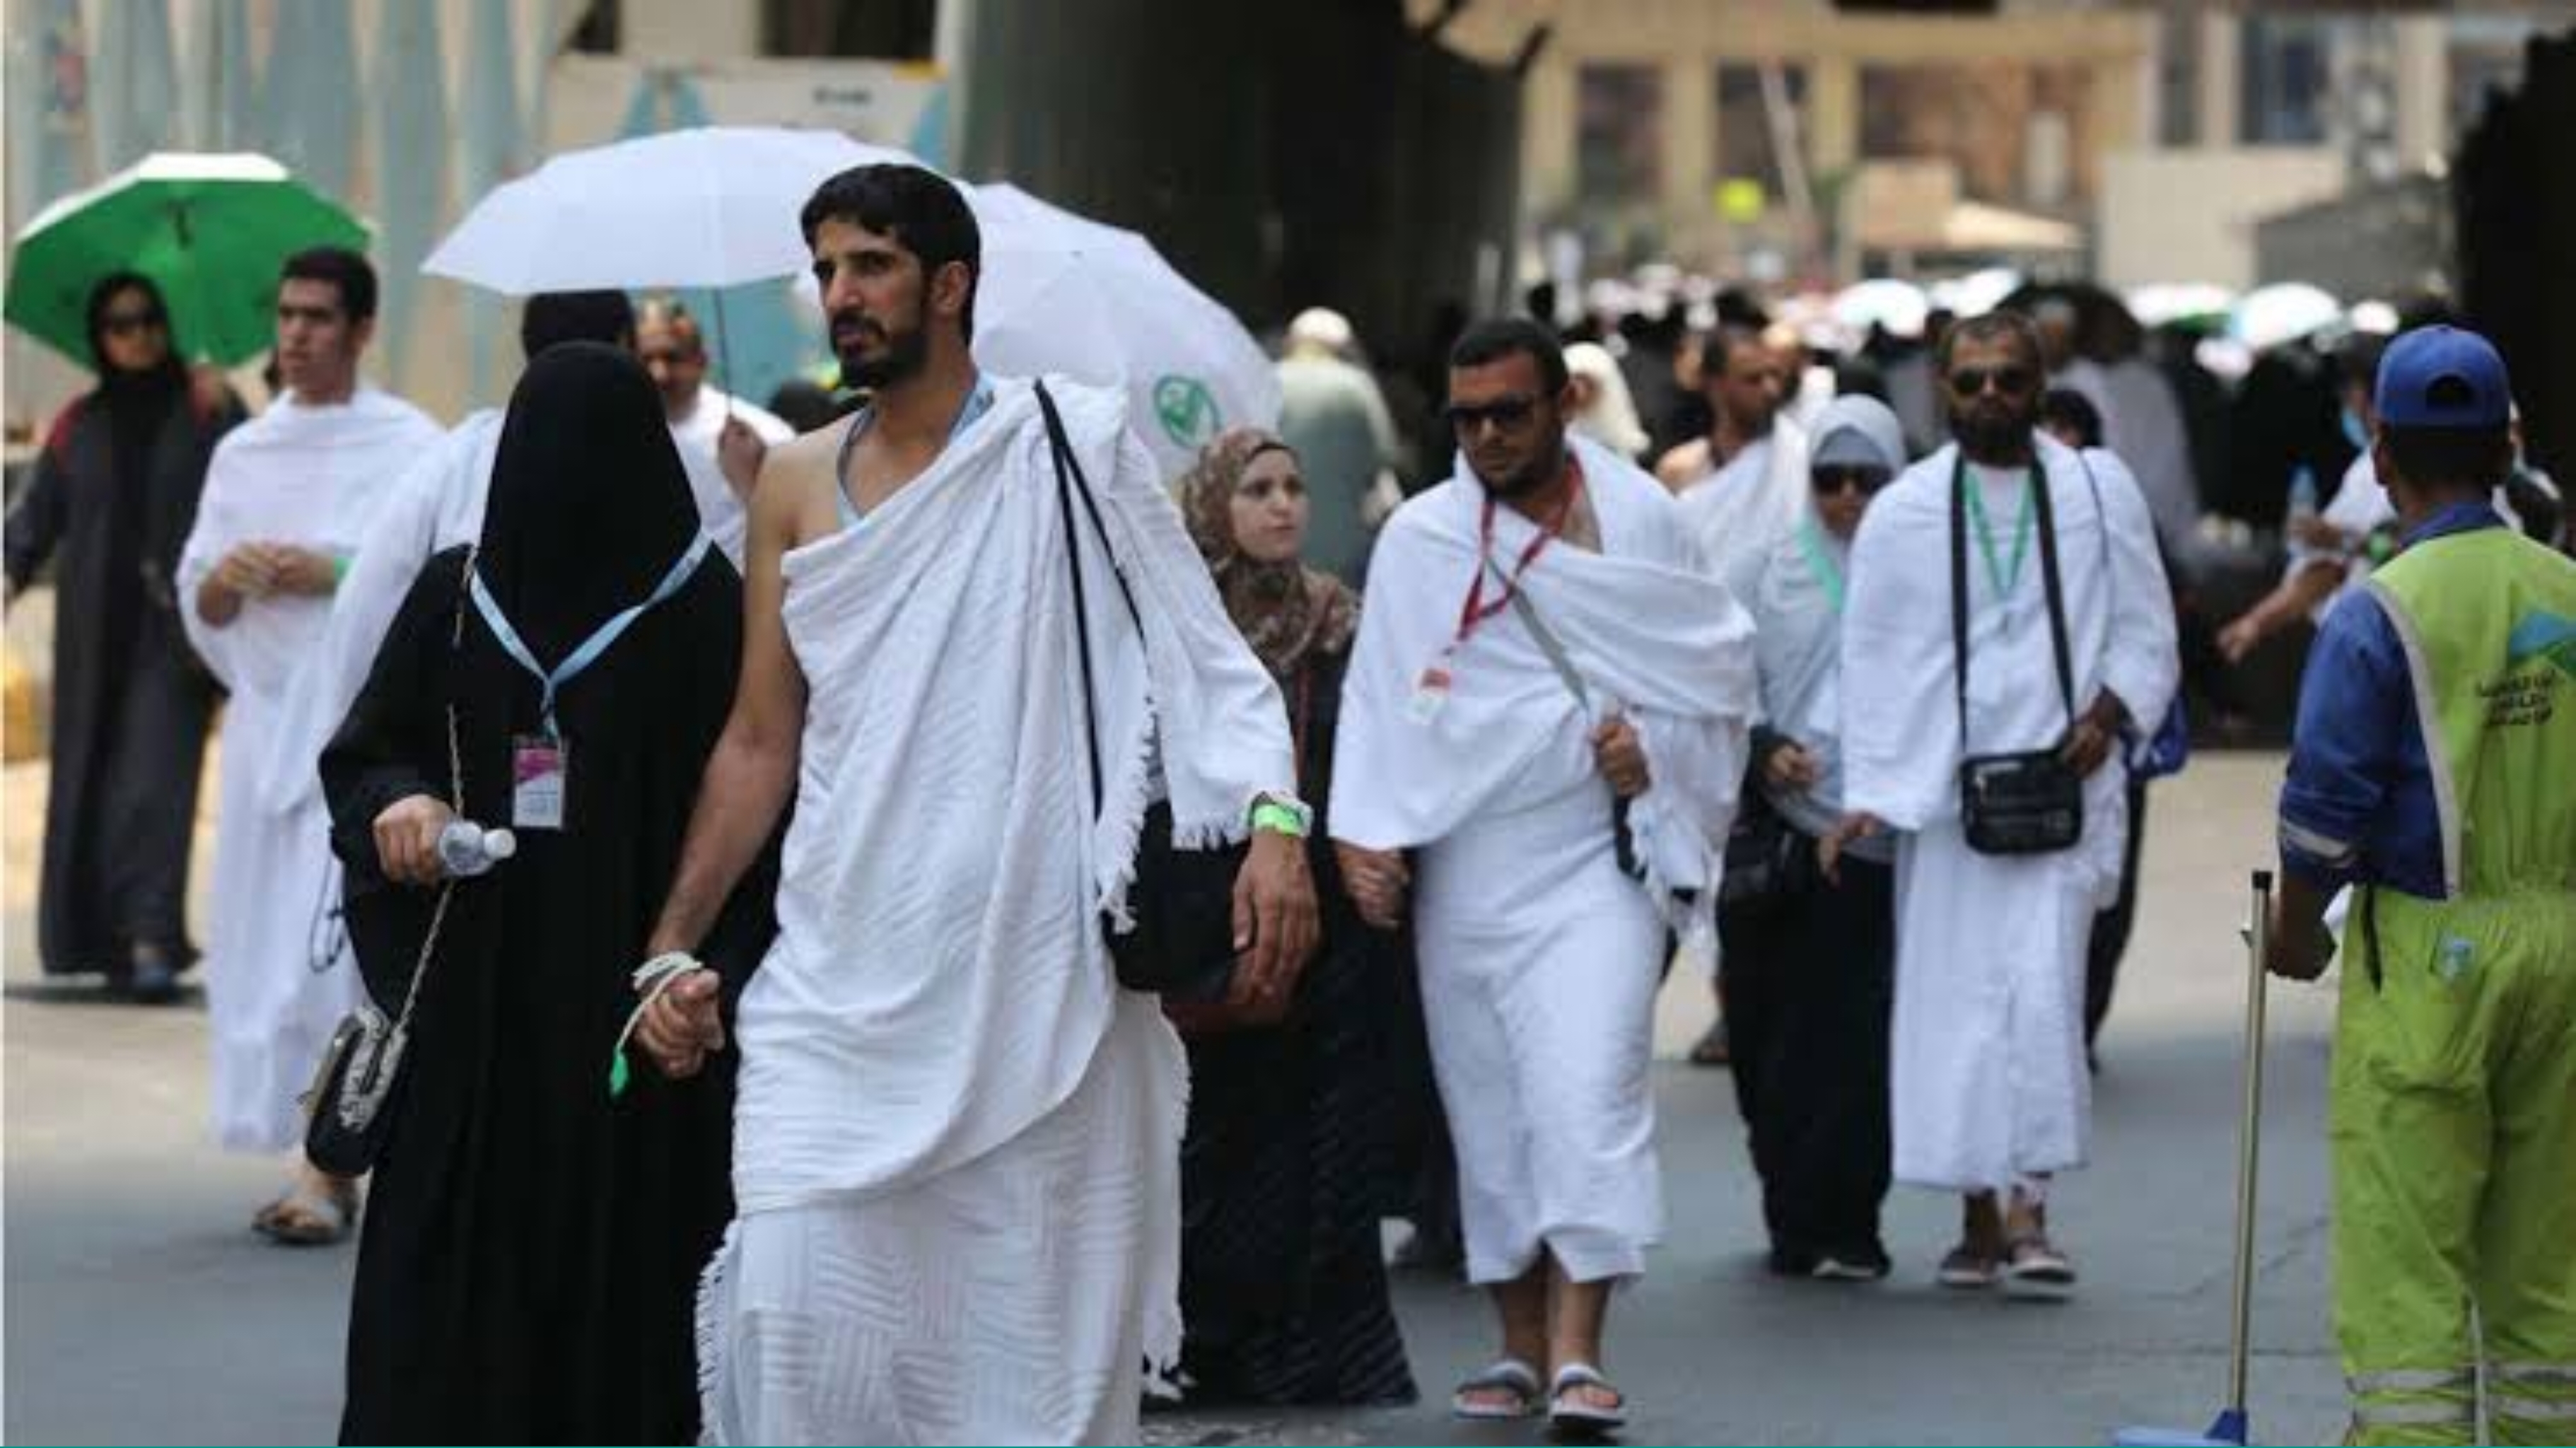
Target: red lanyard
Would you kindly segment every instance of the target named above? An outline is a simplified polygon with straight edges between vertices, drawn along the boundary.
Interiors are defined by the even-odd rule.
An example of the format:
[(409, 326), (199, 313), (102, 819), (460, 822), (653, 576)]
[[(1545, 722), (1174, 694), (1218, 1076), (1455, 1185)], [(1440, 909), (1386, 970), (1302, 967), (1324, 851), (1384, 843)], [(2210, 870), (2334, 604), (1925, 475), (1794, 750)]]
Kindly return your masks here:
[(1460, 622), (1450, 650), (1454, 651), (1465, 644), (1479, 625), (1508, 607), (1525, 574), (1547, 547), (1570, 523), (1584, 493), (1584, 479), (1579, 460), (1570, 455), (1567, 461), (1574, 480), (1555, 516), (1541, 527), (1519, 556), (1499, 595), (1489, 605), (1484, 598), (1486, 576), (1489, 572), (1497, 502), (1488, 494), (1483, 507), (1475, 578), (1463, 604)]

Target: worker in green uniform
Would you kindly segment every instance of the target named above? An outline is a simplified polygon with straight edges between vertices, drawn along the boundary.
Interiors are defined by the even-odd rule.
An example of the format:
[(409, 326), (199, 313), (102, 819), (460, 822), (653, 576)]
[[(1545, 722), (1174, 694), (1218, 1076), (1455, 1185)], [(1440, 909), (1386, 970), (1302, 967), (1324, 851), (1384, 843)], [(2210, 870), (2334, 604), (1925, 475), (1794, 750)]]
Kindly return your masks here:
[(2512, 467), (2509, 384), (2502, 358), (2479, 335), (2430, 326), (2393, 341), (2378, 373), (2374, 461), (2401, 515), (2402, 552), (2326, 618), (2310, 657), (2278, 823), (2284, 877), (2266, 963), (2276, 975), (2312, 980), (2330, 956), (2320, 919), (2334, 889), (2352, 887), (2331, 1087), (2335, 1322), (2352, 1401), (2351, 1443), (2470, 1444), (2478, 1426), (2480, 1378), (2493, 1442), (2576, 1444), (2576, 564), (2504, 525), (2488, 498)]

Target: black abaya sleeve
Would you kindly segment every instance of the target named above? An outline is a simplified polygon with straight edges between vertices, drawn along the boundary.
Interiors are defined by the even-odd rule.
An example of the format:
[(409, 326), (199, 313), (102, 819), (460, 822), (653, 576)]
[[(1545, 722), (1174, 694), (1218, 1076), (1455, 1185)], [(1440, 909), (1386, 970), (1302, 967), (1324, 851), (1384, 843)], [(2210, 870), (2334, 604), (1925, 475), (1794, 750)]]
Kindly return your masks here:
[(435, 555), (426, 563), (390, 627), (363, 687), (320, 761), (324, 795), (331, 814), (333, 849), (345, 866), (343, 895), (347, 926), (370, 994), (387, 1011), (399, 1006), (434, 904), (434, 892), (393, 883), (381, 873), (372, 824), (384, 808), (413, 795), (449, 796), (444, 675), (451, 648), (466, 548), (459, 547)]
[[(64, 466), (53, 440), (36, 454), (27, 483), (8, 509), (5, 521), (5, 565), (7, 582), (13, 590), (25, 588), (50, 557), (63, 531), (66, 513)], [(56, 440), (68, 434), (68, 423), (56, 426)]]

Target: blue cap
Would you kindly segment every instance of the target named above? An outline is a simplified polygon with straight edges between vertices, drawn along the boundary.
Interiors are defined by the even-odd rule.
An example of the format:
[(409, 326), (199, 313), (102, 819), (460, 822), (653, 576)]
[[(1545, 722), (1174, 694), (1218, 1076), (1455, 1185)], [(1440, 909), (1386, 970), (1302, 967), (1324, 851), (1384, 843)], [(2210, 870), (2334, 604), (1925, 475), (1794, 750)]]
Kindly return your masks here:
[(2442, 324), (2406, 331), (2391, 342), (2382, 358), (2377, 379), (2375, 405), (2381, 420), (2388, 425), (2413, 428), (2472, 429), (2504, 427), (2510, 421), (2511, 391), (2505, 364), (2496, 349), (2481, 335)]

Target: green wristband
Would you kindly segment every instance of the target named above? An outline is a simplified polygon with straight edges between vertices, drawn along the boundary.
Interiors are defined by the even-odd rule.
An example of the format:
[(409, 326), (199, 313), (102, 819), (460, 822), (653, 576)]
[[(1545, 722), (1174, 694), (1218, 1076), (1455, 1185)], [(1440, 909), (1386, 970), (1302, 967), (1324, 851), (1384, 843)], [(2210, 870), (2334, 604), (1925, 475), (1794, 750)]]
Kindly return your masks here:
[(1307, 834), (1306, 822), (1297, 811), (1273, 801), (1265, 800), (1253, 806), (1250, 818), (1251, 828), (1303, 840)]

